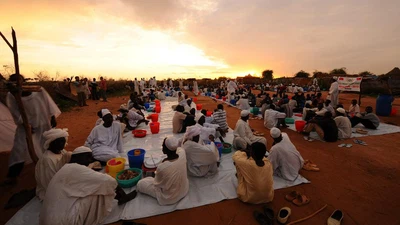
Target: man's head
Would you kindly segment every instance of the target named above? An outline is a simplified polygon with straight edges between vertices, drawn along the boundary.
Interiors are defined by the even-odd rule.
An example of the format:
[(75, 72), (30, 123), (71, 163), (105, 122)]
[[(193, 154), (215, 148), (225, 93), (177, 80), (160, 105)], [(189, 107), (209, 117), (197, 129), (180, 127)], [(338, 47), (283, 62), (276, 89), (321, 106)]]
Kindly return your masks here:
[(191, 106), (192, 100), (191, 99), (187, 99), (187, 102), (188, 106)]
[(274, 140), (275, 143), (279, 143), (282, 139), (281, 131), (277, 128), (275, 127), (270, 130), (270, 135)]
[(100, 80), (103, 80), (103, 77), (100, 77)]
[(266, 146), (262, 143), (260, 142), (256, 142), (251, 145), (251, 155), (252, 157), (255, 161), (257, 165), (257, 166), (261, 167), (265, 164), (263, 160), (265, 156), (267, 149), (266, 151)]
[(102, 112), (102, 118), (104, 122), (103, 126), (104, 125), (106, 127), (110, 127), (112, 125), (113, 121), (113, 117), (111, 113), (108, 109), (103, 109), (101, 110)]
[(198, 121), (198, 124), (202, 125), (202, 127), (205, 122), (205, 116), (204, 115), (200, 117)]
[(66, 129), (61, 129), (53, 128), (43, 133), (43, 137), (45, 140), (44, 146), (43, 144), (44, 149), (49, 150), (56, 154), (60, 153), (61, 150), (63, 150), (67, 141), (67, 138), (69, 135)]
[(242, 110), (241, 113), (241, 118), (243, 121), (247, 121), (249, 118), (250, 112), (247, 110)]
[(196, 111), (193, 107), (189, 112), (191, 115), (195, 116)]
[(201, 128), (195, 125), (193, 126), (188, 126), (186, 132), (184, 136), (184, 140), (191, 140), (197, 143), (198, 143), (200, 139), (201, 129)]
[(13, 75), (10, 75), (9, 80), (11, 82), (17, 82), (18, 78), (22, 84), (23, 83), (25, 79), (24, 76), (15, 74), (11, 74)]
[(367, 106), (365, 109), (365, 112), (368, 113), (372, 113), (373, 112), (373, 108), (371, 106)]
[(317, 108), (319, 109), (317, 110), (322, 110), (324, 107), (323, 103), (318, 103)]
[(96, 78), (93, 78), (94, 83), (96, 80)]
[(70, 163), (76, 163), (82, 165), (87, 166), (94, 161), (92, 154), (92, 150), (90, 148), (83, 146), (76, 148), (72, 153)]
[(327, 99), (325, 102), (325, 105), (328, 106), (330, 105), (331, 102), (332, 101)]
[(202, 109), (201, 112), (205, 117), (207, 114), (207, 110), (206, 109)]
[(75, 76), (75, 80), (77, 81), (81, 80), (79, 78), (79, 76)]
[(176, 151), (179, 146), (179, 140), (174, 137), (168, 137), (166, 138), (165, 138), (162, 145), (162, 149), (163, 153), (167, 155), (176, 154)]
[(351, 103), (353, 106), (357, 104), (357, 100), (355, 99), (354, 98), (351, 102)]
[(270, 109), (275, 110), (276, 108), (274, 104), (270, 104)]
[(222, 104), (218, 104), (217, 107), (217, 109), (224, 110), (224, 108)]
[(322, 95), (322, 93), (320, 92), (319, 93), (318, 91), (317, 96), (319, 99)]
[(338, 116), (344, 116), (346, 113), (345, 109), (341, 108), (337, 108), (336, 111), (337, 111), (336, 114)]
[(184, 112), (184, 107), (181, 105), (177, 105), (176, 107), (176, 111), (179, 112)]

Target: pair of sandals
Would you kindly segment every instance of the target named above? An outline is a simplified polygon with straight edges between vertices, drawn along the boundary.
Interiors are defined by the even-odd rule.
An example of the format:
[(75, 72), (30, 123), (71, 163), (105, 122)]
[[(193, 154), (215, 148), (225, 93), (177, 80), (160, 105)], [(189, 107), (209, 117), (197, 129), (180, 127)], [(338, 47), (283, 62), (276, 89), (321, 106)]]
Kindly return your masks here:
[[(261, 225), (270, 225), (274, 224), (274, 211), (270, 208), (266, 206), (264, 206), (263, 209), (263, 213), (262, 213), (258, 211), (254, 211), (253, 215), (257, 222)], [(291, 214), (291, 209), (288, 207), (284, 207), (280, 209), (278, 214), (277, 217), (277, 221), (281, 224), (285, 224), (290, 216)]]
[(291, 192), (285, 196), (285, 199), (290, 202), (291, 202), (297, 206), (302, 206), (307, 204), (311, 201), (310, 200), (307, 196), (296, 191), (293, 191)]
[(256, 136), (264, 136), (264, 133), (256, 131), (252, 133)]
[(317, 165), (313, 163), (313, 162), (309, 160), (305, 160), (302, 168), (304, 169), (304, 170), (317, 172), (320, 171), (320, 170)]
[(367, 146), (367, 143), (363, 141), (358, 139), (354, 139), (354, 143), (359, 144), (365, 146)]

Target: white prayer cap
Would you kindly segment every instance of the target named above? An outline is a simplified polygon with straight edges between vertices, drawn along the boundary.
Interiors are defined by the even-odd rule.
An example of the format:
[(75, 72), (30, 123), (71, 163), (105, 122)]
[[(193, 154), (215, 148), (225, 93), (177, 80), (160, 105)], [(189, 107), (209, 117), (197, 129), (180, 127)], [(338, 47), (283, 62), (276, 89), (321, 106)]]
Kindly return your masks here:
[(190, 139), (196, 136), (201, 134), (201, 128), (199, 126), (195, 125), (187, 127), (186, 134), (185, 132), (186, 139)]
[(339, 113), (346, 114), (346, 113), (345, 109), (341, 108), (338, 108), (337, 110)]
[(307, 100), (305, 103), (305, 104), (309, 104), (312, 105), (312, 101), (311, 100)]
[(111, 113), (108, 109), (103, 109), (101, 110), (102, 114), (102, 118), (103, 117), (108, 114), (112, 114)]
[(45, 139), (46, 140), (43, 147), (44, 147), (45, 150), (48, 150), (50, 143), (55, 140), (62, 137), (66, 138), (69, 136), (68, 131), (68, 129), (62, 129), (54, 128), (44, 132), (43, 135), (43, 136)]
[(79, 146), (81, 147), (77, 147), (72, 153), (72, 155), (83, 153), (88, 153), (90, 152), (91, 154), (92, 150), (90, 148), (83, 146)]
[(241, 117), (245, 117), (249, 115), (250, 113), (250, 111), (248, 110), (242, 110), (241, 113)]
[(165, 141), (165, 144), (167, 148), (171, 151), (176, 151), (179, 146), (179, 140), (174, 137), (167, 137)]
[(333, 76), (333, 79), (336, 80), (339, 78), (337, 76)]
[(125, 104), (121, 104), (120, 109), (120, 110), (124, 110), (129, 111), (127, 105)]
[(273, 127), (275, 128), (273, 128), (270, 130), (270, 134), (272, 138), (277, 138), (281, 135), (281, 131), (277, 128)]

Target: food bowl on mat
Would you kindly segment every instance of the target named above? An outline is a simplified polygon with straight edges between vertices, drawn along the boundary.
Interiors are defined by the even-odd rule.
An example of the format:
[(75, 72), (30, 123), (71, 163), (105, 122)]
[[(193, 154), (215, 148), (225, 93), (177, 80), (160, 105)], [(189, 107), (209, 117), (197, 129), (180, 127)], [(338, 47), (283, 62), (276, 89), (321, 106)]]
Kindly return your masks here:
[(226, 154), (231, 152), (232, 148), (232, 144), (228, 143), (223, 143), (223, 146), (222, 153)]
[[(121, 171), (116, 175), (116, 179), (120, 187), (125, 188), (129, 188), (135, 186), (142, 177), (142, 170), (137, 168), (129, 168), (129, 169)], [(126, 175), (127, 171), (131, 171), (137, 174), (136, 176), (130, 179), (122, 179), (121, 175)]]
[(135, 137), (142, 138), (146, 136), (147, 132), (146, 130), (133, 130), (132, 132), (134, 136)]
[(285, 118), (285, 123), (288, 124), (294, 124), (294, 120), (295, 122), (294, 118)]
[(120, 157), (116, 158), (113, 158), (107, 161), (107, 170), (109, 175), (115, 178), (117, 174), (125, 168), (125, 164), (126, 160), (127, 159)]

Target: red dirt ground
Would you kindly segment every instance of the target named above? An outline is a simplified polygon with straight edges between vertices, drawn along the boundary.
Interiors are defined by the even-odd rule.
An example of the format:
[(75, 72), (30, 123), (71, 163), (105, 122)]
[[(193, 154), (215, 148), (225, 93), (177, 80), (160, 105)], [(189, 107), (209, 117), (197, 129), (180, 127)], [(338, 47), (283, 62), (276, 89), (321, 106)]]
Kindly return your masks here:
[[(400, 166), (399, 162), (400, 154), (400, 133), (360, 138), (369, 144), (366, 146), (357, 145), (351, 140), (326, 143), (317, 141), (311, 142), (304, 141), (302, 135), (290, 130), (285, 129), (292, 141), (305, 159), (310, 159), (319, 166), (321, 172), (310, 172), (302, 170), (301, 174), (312, 182), (312, 183), (275, 191), (275, 198), (269, 205), (277, 212), (281, 207), (288, 206), (293, 210), (289, 221), (293, 221), (307, 216), (327, 204), (327, 208), (317, 215), (301, 224), (326, 224), (327, 219), (336, 208), (344, 211), (343, 225), (362, 224), (370, 224), (393, 225), (400, 224), (400, 218), (397, 213), (400, 208), (400, 196), (396, 195), (400, 187)], [(177, 224), (208, 225), (221, 224), (234, 225), (257, 224), (252, 215), (253, 211), (262, 209), (262, 205), (250, 205), (236, 199), (224, 201), (214, 204), (142, 219), (136, 221), (148, 224), (166, 225)], [(83, 144), (97, 119), (96, 112), (102, 108), (108, 107), (114, 114), (121, 104), (127, 102), (127, 97), (111, 98), (109, 103), (89, 101), (90, 107), (75, 108), (69, 112), (63, 113), (58, 119), (58, 128), (69, 128), (70, 137), (66, 149), (71, 150)], [(17, 186), (12, 188), (1, 188), (0, 202), (3, 206), (11, 195), (23, 189), (35, 187), (34, 168), (32, 164), (25, 168)], [(310, 204), (302, 207), (298, 207), (286, 201), (283, 197), (292, 190), (296, 190), (307, 195), (311, 200)], [(273, 140), (269, 137), (268, 131), (260, 120), (250, 120), (251, 128), (265, 133), (269, 149)], [(239, 109), (225, 106), (228, 115), (228, 123), (233, 129), (239, 116)], [(6, 174), (7, 168), (8, 153), (0, 155), (0, 179), (3, 180)], [(16, 213), (18, 209), (1, 210), (0, 209), (0, 224), (4, 224)], [(217, 103), (206, 97), (196, 97), (205, 109), (213, 110)], [(348, 108), (351, 99), (359, 97), (354, 94), (340, 94), (340, 101)], [(400, 125), (400, 115), (393, 117), (381, 117), (381, 122), (389, 122)], [(375, 106), (375, 98), (365, 97), (362, 101), (362, 110), (368, 105)], [(336, 146), (341, 143), (353, 143), (353, 148), (340, 148)], [(396, 100), (393, 105), (400, 110), (400, 101)]]

